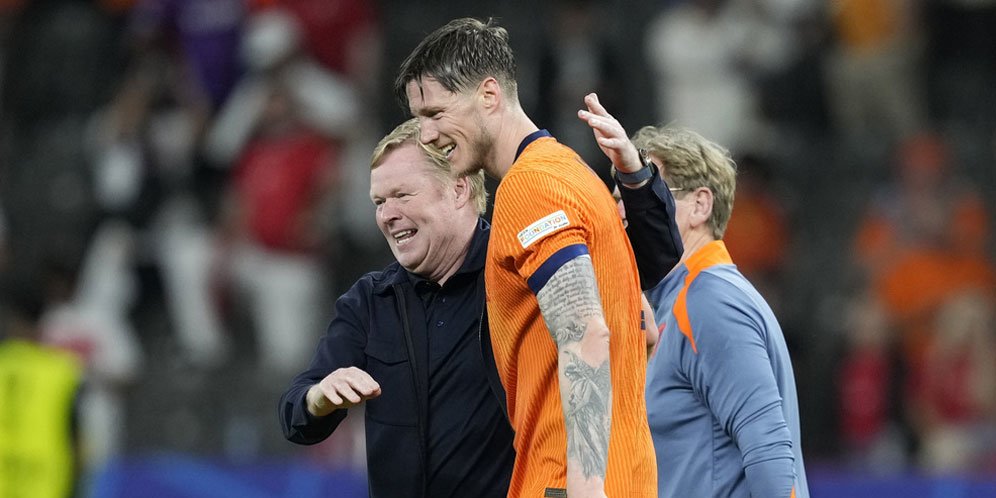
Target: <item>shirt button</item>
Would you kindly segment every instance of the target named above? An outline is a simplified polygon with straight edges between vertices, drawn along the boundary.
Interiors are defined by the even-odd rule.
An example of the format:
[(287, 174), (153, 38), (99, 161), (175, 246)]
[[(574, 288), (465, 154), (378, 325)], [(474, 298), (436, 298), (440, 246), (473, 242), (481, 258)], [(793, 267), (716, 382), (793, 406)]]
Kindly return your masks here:
[(444, 325), (444, 321), (437, 321), (436, 326), (438, 327), (442, 327)]

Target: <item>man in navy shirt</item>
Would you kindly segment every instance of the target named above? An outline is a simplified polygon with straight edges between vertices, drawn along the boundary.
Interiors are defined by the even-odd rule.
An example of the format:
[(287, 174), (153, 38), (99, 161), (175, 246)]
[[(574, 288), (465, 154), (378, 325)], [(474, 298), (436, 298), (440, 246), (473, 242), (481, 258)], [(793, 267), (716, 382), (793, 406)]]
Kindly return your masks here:
[(320, 342), (310, 367), (295, 378), (280, 402), (280, 416), (286, 438), (296, 443), (313, 444), (325, 439), (345, 417), (347, 409), (364, 402), (370, 494), (374, 497), (505, 496), (513, 458), (512, 431), (489, 384), (479, 338), (484, 295), (481, 277), (490, 226), (480, 216), (487, 206), (483, 175), (451, 178), (445, 156), (419, 143), (417, 122), (406, 121), (381, 141), (372, 156), (371, 197), (376, 206), (376, 219), (397, 261), (381, 271), (366, 274), (336, 302), (336, 315)]

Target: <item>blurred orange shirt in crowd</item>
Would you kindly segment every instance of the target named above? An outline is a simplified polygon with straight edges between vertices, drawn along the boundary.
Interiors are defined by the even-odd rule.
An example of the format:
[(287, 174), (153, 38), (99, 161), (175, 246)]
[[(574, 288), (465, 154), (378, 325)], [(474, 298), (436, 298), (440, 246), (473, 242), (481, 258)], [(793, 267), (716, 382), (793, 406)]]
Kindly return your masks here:
[(899, 0), (834, 0), (832, 4), (834, 13), (833, 22), (838, 38), (844, 46), (854, 50), (871, 49), (881, 46), (897, 36), (900, 13)]
[(951, 155), (942, 137), (925, 132), (909, 139), (897, 149), (897, 171), (888, 194), (875, 203), (860, 223), (853, 246), (857, 260), (867, 276), (869, 285), (884, 305), (899, 333), (907, 360), (914, 369), (921, 364), (932, 337), (936, 312), (949, 297), (960, 292), (976, 289), (988, 293), (996, 293), (996, 270), (986, 251), (990, 233), (989, 226), (990, 215), (982, 198), (969, 183), (952, 174)]
[(786, 216), (781, 206), (769, 196), (757, 191), (738, 188), (735, 197), (735, 206), (723, 238), (725, 244), (736, 262), (738, 269), (750, 278), (760, 273), (777, 272), (784, 263), (789, 240)]

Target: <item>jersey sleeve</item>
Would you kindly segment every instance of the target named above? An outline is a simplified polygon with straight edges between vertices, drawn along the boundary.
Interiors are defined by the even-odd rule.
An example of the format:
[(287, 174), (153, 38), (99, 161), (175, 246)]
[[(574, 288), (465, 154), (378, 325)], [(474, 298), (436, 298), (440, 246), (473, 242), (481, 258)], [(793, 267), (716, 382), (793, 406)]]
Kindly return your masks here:
[(794, 461), (791, 436), (782, 410), (782, 400), (768, 354), (761, 319), (751, 301), (731, 283), (709, 274), (702, 274), (690, 284), (687, 301), (687, 311), (697, 347), (697, 353), (687, 347), (681, 362), (696, 393), (700, 396), (717, 421), (740, 449), (751, 496), (790, 497), (795, 480)]
[(584, 193), (574, 191), (569, 184), (560, 181), (550, 173), (539, 171), (521, 171), (507, 176), (502, 182), (500, 194), (504, 209), (494, 211), (494, 226), (500, 228), (497, 240), (499, 259), (504, 265), (526, 280), (532, 291), (536, 294), (563, 264), (579, 256), (588, 254), (589, 220), (586, 207), (583, 203)]

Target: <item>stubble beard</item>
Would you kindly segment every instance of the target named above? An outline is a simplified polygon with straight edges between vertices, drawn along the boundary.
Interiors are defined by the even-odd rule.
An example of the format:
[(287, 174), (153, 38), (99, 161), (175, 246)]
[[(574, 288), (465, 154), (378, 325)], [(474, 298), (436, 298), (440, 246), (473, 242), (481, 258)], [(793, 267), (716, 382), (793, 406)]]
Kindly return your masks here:
[(482, 170), (488, 173), (492, 170), (489, 168), (494, 145), (494, 138), (485, 127), (483, 121), (478, 118), (478, 135), (473, 144), (473, 153), (471, 166), (465, 174), (470, 175)]

